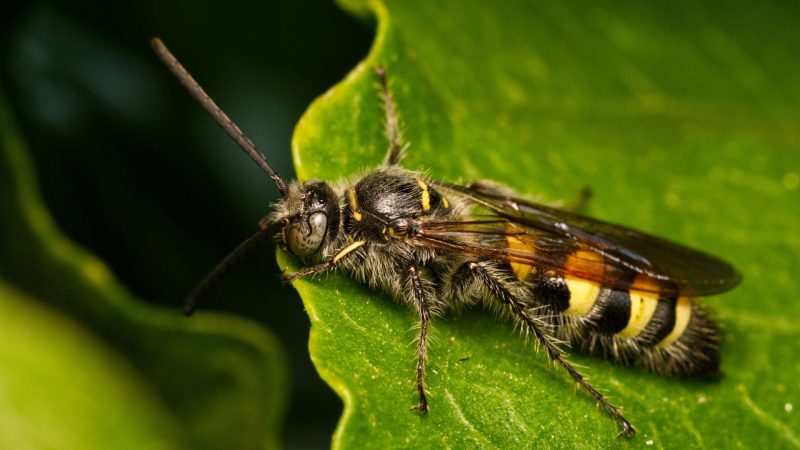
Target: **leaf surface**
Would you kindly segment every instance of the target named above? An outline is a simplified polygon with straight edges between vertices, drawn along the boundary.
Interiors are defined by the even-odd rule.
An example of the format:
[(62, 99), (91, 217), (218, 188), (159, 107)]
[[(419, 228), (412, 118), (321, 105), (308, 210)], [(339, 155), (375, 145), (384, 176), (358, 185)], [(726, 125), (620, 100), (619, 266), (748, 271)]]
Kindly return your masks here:
[[(416, 314), (384, 297), (338, 275), (296, 282), (312, 322), (310, 352), (321, 375), (345, 401), (345, 409), (334, 439), (334, 447), (509, 448), (598, 448), (621, 447), (670, 448), (800, 448), (800, 359), (800, 304), (796, 274), (800, 272), (800, 107), (800, 32), (796, 25), (800, 9), (792, 2), (700, 4), (686, 1), (665, 4), (441, 1), (348, 1), (342, 4), (358, 15), (377, 17), (378, 29), (372, 52), (350, 75), (313, 104), (296, 128), (292, 152), (299, 177), (331, 180), (358, 175), (380, 163), (387, 145), (382, 136), (382, 115), (371, 67), (387, 66), (409, 149), (404, 165), (450, 181), (496, 179), (537, 200), (571, 200), (584, 185), (593, 188), (590, 215), (668, 237), (728, 259), (743, 273), (744, 283), (736, 290), (706, 301), (725, 332), (722, 352), (724, 377), (718, 382), (673, 379), (621, 367), (594, 357), (572, 355), (593, 381), (621, 407), (639, 432), (633, 440), (616, 439), (616, 424), (596, 409), (592, 400), (505, 323), (477, 310), (435, 319), (427, 377), (432, 411), (423, 418), (409, 411), (416, 400), (413, 379)], [(281, 265), (292, 270), (298, 263), (281, 253)]]

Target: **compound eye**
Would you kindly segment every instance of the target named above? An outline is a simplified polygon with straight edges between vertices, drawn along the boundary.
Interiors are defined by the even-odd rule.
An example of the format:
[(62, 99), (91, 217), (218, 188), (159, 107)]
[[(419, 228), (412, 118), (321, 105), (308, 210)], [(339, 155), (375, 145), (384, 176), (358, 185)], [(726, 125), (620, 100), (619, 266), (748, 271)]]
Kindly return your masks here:
[(323, 242), (327, 227), (327, 217), (323, 212), (318, 212), (311, 215), (308, 219), (307, 224), (299, 223), (295, 223), (291, 224), (287, 236), (287, 243), (290, 251), (294, 254), (301, 257), (309, 256), (317, 252)]

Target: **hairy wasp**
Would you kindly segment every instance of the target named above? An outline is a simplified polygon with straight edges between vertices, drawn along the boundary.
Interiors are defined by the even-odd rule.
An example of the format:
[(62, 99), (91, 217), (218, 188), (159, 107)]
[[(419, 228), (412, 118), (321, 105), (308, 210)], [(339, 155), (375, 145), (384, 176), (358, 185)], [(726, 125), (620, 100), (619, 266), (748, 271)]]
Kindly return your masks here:
[(630, 422), (568, 362), (562, 349), (564, 344), (623, 363), (670, 375), (715, 376), (719, 371), (719, 329), (694, 298), (720, 293), (735, 287), (741, 277), (730, 265), (704, 253), (641, 232), (524, 200), (503, 184), (487, 181), (461, 185), (435, 180), (399, 165), (406, 147), (401, 135), (398, 116), (384, 67), (375, 68), (384, 115), (388, 151), (382, 165), (364, 175), (331, 183), (316, 180), (284, 182), (254, 145), (201, 88), (158, 38), (151, 40), (156, 53), (191, 94), (276, 184), (282, 195), (271, 214), (261, 221), (258, 231), (232, 251), (189, 295), (183, 312), (190, 316), (198, 302), (241, 258), (274, 235), (280, 246), (304, 261), (303, 269), (283, 276), (288, 281), (335, 269), (412, 307), (420, 321), (415, 380), (419, 400), (415, 408), (424, 413), (428, 410), (425, 383), (429, 327), (432, 318), (459, 304), (482, 304), (503, 310), (533, 336), (551, 360), (562, 366), (575, 381), (588, 391), (618, 423), (624, 436), (635, 434)]

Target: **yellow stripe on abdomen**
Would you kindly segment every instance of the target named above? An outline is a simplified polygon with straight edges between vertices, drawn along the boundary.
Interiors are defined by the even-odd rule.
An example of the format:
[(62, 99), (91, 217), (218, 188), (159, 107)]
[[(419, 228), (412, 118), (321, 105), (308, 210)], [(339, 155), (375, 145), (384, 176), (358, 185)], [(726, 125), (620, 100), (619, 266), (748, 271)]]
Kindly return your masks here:
[(626, 338), (630, 338), (638, 336), (646, 327), (652, 318), (656, 310), (659, 300), (660, 295), (649, 292), (636, 290), (629, 291), (630, 301), (630, 317), (627, 326), (616, 335)]
[[(602, 295), (604, 300), (603, 313), (599, 319), (607, 328), (606, 332), (625, 339), (637, 338), (651, 323), (660, 305), (669, 309), (668, 315), (675, 314), (674, 324), (668, 334), (655, 345), (662, 348), (668, 346), (678, 340), (688, 328), (692, 313), (693, 301), (688, 297), (680, 297), (673, 303), (661, 298), (657, 282), (640, 276), (632, 283), (628, 291), (616, 291), (603, 287), (600, 283), (573, 276), (567, 275), (562, 279), (569, 292), (568, 305), (560, 313), (572, 317), (582, 317), (590, 314)], [(598, 253), (580, 250), (566, 258), (563, 268), (565, 273), (595, 273), (602, 265), (603, 257)], [(506, 228), (509, 233), (506, 237), (509, 249), (518, 253), (535, 253), (535, 246), (514, 234), (517, 230), (512, 224)], [(536, 266), (511, 260), (509, 264), (514, 275), (519, 281), (526, 281), (534, 270)], [(660, 336), (672, 321), (671, 316), (667, 322), (657, 326), (662, 332), (655, 332)], [(557, 277), (554, 271), (552, 277)], [(626, 313), (628, 317), (620, 316)]]
[[(563, 313), (572, 316), (582, 316), (588, 314), (597, 300), (602, 288), (600, 284), (580, 278), (570, 276), (566, 276), (565, 280), (570, 292), (569, 306)], [(565, 264), (565, 268), (567, 272), (591, 272), (595, 270), (598, 265), (602, 267), (603, 258), (601, 254), (589, 251), (579, 250), (568, 257)]]
[(675, 306), (675, 322), (672, 331), (656, 345), (659, 347), (665, 347), (671, 344), (680, 338), (686, 330), (690, 321), (692, 313), (692, 300), (688, 297), (679, 297)]
[[(577, 317), (583, 316), (589, 313), (596, 302), (602, 290), (602, 286), (595, 282), (572, 276), (564, 276), (564, 282), (569, 292), (568, 306), (561, 314)], [(579, 251), (568, 257), (564, 264), (566, 269), (583, 267), (588, 264), (595, 268), (594, 263), (602, 261), (602, 255), (593, 252)], [(534, 253), (534, 246), (526, 242), (513, 234), (517, 231), (513, 225), (509, 225), (506, 230), (510, 233), (506, 237), (509, 249), (513, 251)], [(513, 273), (518, 280), (526, 281), (533, 271), (533, 265), (513, 261), (508, 262)]]
[(594, 282), (572, 277), (565, 277), (565, 282), (569, 290), (570, 295), (569, 300), (569, 307), (562, 313), (571, 316), (582, 316), (588, 314), (595, 303), (601, 291), (601, 286)]

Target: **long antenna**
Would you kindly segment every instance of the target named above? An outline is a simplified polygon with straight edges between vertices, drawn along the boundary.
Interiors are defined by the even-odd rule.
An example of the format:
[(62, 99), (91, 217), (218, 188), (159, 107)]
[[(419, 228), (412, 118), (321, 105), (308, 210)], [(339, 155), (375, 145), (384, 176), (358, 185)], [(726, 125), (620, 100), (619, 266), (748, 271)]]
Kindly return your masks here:
[(265, 225), (233, 250), (197, 285), (185, 300), (183, 310), (184, 315), (189, 316), (193, 314), (197, 306), (198, 301), (202, 298), (226, 276), (232, 268), (270, 237), (277, 233), (284, 225), (280, 222), (273, 222)]
[(253, 143), (241, 130), (218, 106), (188, 72), (158, 37), (153, 37), (151, 41), (152, 46), (157, 55), (180, 82), (211, 116), (225, 131), (259, 166), (275, 183), (284, 198), (288, 192), (285, 182), (273, 169), (266, 158), (256, 147)]

